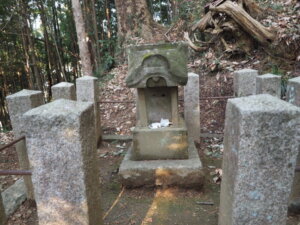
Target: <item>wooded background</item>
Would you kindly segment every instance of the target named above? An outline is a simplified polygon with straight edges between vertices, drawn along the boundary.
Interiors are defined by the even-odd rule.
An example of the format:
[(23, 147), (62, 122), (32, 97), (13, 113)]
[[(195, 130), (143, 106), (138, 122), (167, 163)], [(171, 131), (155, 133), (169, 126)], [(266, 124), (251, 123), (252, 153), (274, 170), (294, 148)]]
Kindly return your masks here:
[[(71, 0), (0, 0), (0, 106), (1, 130), (10, 129), (9, 117), (5, 103), (5, 97), (22, 89), (30, 89), (43, 90), (47, 100), (51, 100), (51, 86), (61, 81), (74, 82), (76, 78), (81, 76), (81, 67), (79, 51)], [(104, 80), (107, 73), (117, 62), (118, 58), (121, 62), (124, 58), (123, 45), (140, 37), (148, 39), (158, 35), (163, 30), (174, 21), (194, 10), (193, 1), (187, 1), (179, 6), (178, 0), (155, 0), (151, 1), (141, 0), (81, 0), (81, 6), (85, 27), (88, 38), (88, 45), (93, 71), (93, 75)]]
[[(0, 0), (0, 131), (11, 129), (7, 108), (5, 101), (5, 97), (22, 89), (35, 89), (44, 91), (46, 101), (51, 101), (51, 86), (62, 81), (73, 82), (82, 75), (90, 75), (98, 77), (101, 83), (109, 78), (109, 71), (118, 64), (126, 63), (125, 50), (127, 45), (134, 44), (178, 41), (183, 40), (187, 41), (193, 51), (198, 53), (196, 62), (201, 62), (209, 72), (216, 72), (226, 67), (230, 71), (230, 62), (225, 60), (238, 56), (244, 61), (257, 55), (266, 60), (255, 60), (262, 63), (262, 67), (273, 67), (277, 70), (262, 69), (263, 72), (277, 73), (286, 64), (287, 74), (297, 74), (300, 61), (300, 0), (241, 0)], [(273, 63), (269, 57), (278, 61)]]

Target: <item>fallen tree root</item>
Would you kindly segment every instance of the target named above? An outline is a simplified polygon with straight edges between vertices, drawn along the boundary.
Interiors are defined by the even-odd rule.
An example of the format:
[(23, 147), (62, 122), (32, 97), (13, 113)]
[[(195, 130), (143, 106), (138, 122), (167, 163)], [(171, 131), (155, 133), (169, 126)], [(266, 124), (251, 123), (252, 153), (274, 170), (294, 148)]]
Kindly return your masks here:
[(261, 44), (266, 45), (270, 44), (275, 38), (275, 34), (271, 32), (265, 27), (260, 23), (249, 15), (246, 11), (237, 4), (231, 1), (225, 1), (225, 2), (216, 7), (209, 8), (214, 12), (224, 13), (229, 16), (238, 24), (248, 33)]
[(202, 51), (207, 50), (207, 47), (201, 47), (197, 46), (190, 40), (188, 32), (184, 32), (184, 38), (188, 43), (190, 47), (196, 51)]

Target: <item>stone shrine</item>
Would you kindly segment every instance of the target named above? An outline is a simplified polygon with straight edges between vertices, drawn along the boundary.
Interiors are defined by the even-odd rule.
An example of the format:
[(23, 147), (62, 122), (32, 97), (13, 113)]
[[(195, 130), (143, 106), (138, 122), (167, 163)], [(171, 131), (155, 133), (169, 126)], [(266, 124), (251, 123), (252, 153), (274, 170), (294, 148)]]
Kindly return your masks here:
[[(187, 129), (184, 119), (179, 116), (178, 107), (178, 86), (186, 84), (188, 79), (187, 72), (187, 57), (188, 49), (185, 43), (148, 45), (134, 46), (129, 48), (128, 53), (129, 71), (126, 81), (128, 87), (133, 88), (137, 88), (137, 122), (136, 126), (133, 130), (133, 142), (132, 147), (128, 152), (120, 168), (120, 175), (122, 183), (128, 186), (137, 186), (146, 184), (161, 185), (167, 184), (169, 185), (182, 183), (199, 185), (202, 180), (202, 165), (193, 141), (189, 141)], [(160, 174), (164, 174), (162, 178)]]

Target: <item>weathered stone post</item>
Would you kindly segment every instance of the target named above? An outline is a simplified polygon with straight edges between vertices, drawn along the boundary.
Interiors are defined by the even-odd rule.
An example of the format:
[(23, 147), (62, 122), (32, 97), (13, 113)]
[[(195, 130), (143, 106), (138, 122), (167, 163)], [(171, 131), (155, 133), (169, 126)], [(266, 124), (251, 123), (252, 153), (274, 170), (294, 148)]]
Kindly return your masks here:
[[(296, 173), (295, 173), (293, 185), (292, 190), (290, 197), (290, 201), (289, 210), (292, 212), (296, 213), (300, 213), (300, 173), (298, 172)], [(300, 107), (300, 77), (296, 77), (296, 78), (289, 79), (287, 87), (287, 101), (299, 107)], [(297, 164), (299, 167), (300, 163), (300, 147), (297, 160)]]
[(87, 102), (91, 102), (94, 104), (95, 124), (96, 139), (97, 143), (101, 140), (102, 131), (101, 127), (100, 114), (99, 106), (98, 102), (99, 98), (99, 92), (98, 79), (94, 77), (90, 76), (83, 76), (83, 77), (76, 79), (76, 87), (77, 101)]
[(194, 73), (188, 73), (188, 81), (186, 86), (184, 86), (184, 115), (188, 131), (188, 136), (194, 140), (195, 141), (199, 141), (200, 133), (200, 113), (199, 92), (199, 75)]
[(234, 93), (235, 96), (238, 97), (248, 96), (251, 95), (255, 95), (256, 91), (256, 76), (258, 76), (258, 74), (257, 70), (249, 69), (243, 69), (233, 73)]
[(288, 103), (270, 95), (264, 94), (241, 98), (231, 99), (227, 102), (226, 114), (224, 144), (223, 173), (221, 188), (221, 197), (220, 204), (219, 225), (239, 225), (243, 224), (252, 225), (285, 225), (286, 223), (288, 201), (293, 179), (299, 145), (300, 129), (300, 109)]
[[(6, 97), (9, 113), (14, 134), (16, 138), (20, 138), (22, 130), (20, 125), (23, 119), (23, 114), (28, 111), (34, 108), (44, 104), (43, 94), (41, 91), (25, 90), (25, 89), (21, 91)], [(29, 164), (26, 146), (26, 141), (22, 140), (16, 144), (16, 149), (18, 156), (19, 163), (20, 169), (27, 170), (30, 168)], [(34, 193), (31, 178), (30, 176), (24, 176), (24, 182), (26, 186), (27, 192), (27, 199), (34, 199)]]
[(281, 76), (270, 74), (263, 74), (265, 75), (257, 76), (256, 79), (256, 94), (269, 94), (276, 97), (281, 98)]
[(300, 107), (300, 77), (296, 77), (288, 80), (287, 91), (287, 100), (288, 102)]
[(29, 161), (32, 167), (32, 180), (34, 185), (38, 214), (39, 225), (59, 224), (60, 225), (99, 225), (103, 224), (100, 202), (99, 165), (97, 162), (94, 119), (94, 108), (92, 103), (88, 102), (79, 102), (62, 99), (50, 103), (31, 110), (24, 114), (23, 126), (25, 131), (27, 141)]
[(73, 83), (65, 82), (61, 82), (57, 84), (52, 86), (51, 88), (52, 92), (52, 96), (53, 100), (55, 100), (63, 98), (63, 99), (76, 100), (75, 86)]
[(0, 193), (0, 225), (5, 225), (6, 220), (6, 216), (4, 207), (2, 199), (1, 192)]

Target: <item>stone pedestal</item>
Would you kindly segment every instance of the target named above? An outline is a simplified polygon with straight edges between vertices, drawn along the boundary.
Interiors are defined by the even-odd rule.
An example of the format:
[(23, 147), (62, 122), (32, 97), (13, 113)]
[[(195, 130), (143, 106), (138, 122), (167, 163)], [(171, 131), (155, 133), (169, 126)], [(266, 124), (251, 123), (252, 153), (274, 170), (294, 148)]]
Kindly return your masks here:
[(184, 116), (187, 126), (188, 132), (188, 136), (194, 140), (195, 141), (200, 141), (200, 114), (199, 89), (199, 75), (197, 74), (192, 73), (188, 73), (188, 80), (187, 84), (184, 88)]
[(154, 129), (150, 129), (147, 127), (136, 127), (133, 131), (133, 149), (132, 151), (133, 159), (138, 160), (149, 160), (172, 159), (188, 159), (188, 144), (187, 129), (182, 119), (179, 126), (174, 126), (163, 128)]
[(92, 102), (94, 105), (94, 112), (95, 124), (96, 140), (98, 144), (100, 140), (101, 142), (101, 137), (102, 133), (100, 117), (100, 111), (98, 102), (99, 100), (99, 88), (98, 79), (94, 77), (90, 76), (86, 76), (76, 79), (76, 89), (77, 101), (88, 102)]
[(257, 95), (248, 97), (233, 99), (228, 100), (226, 111), (226, 115), (224, 141), (223, 174), (221, 188), (221, 194), (219, 220), (219, 225), (239, 225), (243, 224), (252, 225), (286, 225), (288, 199), (292, 184), (298, 151), (299, 144), (300, 118), (300, 109), (277, 98), (267, 95)]
[(234, 94), (236, 97), (240, 97), (252, 95), (255, 95), (256, 91), (256, 76), (258, 76), (258, 74), (257, 70), (247, 69), (243, 69), (233, 73), (234, 93)]
[[(16, 138), (20, 137), (22, 130), (20, 125), (23, 120), (23, 114), (28, 111), (45, 103), (44, 102), (43, 94), (41, 91), (25, 90), (25, 89), (12, 95), (6, 97), (9, 113), (14, 134)], [(25, 170), (29, 170), (29, 164), (26, 146), (26, 141), (22, 140), (16, 144), (16, 148), (18, 156), (19, 163), (20, 169)], [(24, 181), (26, 186), (27, 192), (27, 199), (34, 199), (34, 193), (32, 184), (30, 176), (24, 176)]]
[(52, 92), (52, 99), (55, 100), (63, 98), (62, 99), (76, 100), (75, 85), (72, 83), (65, 82), (61, 82), (57, 84), (52, 86), (51, 88)]
[(122, 162), (119, 170), (120, 180), (123, 185), (127, 187), (154, 186), (161, 186), (165, 187), (170, 186), (177, 186), (185, 188), (190, 188), (201, 189), (205, 180), (205, 176), (203, 171), (203, 167), (199, 157), (198, 152), (196, 148), (192, 139), (191, 138), (189, 142), (188, 155), (188, 159), (173, 160), (175, 159), (163, 160), (144, 160), (136, 161), (133, 153), (132, 148), (129, 149)]
[(270, 74), (263, 74), (265, 75), (257, 76), (256, 79), (256, 94), (269, 94), (275, 97), (281, 98), (281, 76)]
[(32, 180), (34, 185), (38, 214), (39, 225), (57, 224), (62, 225), (97, 225), (103, 224), (100, 203), (99, 168), (97, 162), (94, 119), (94, 108), (92, 103), (88, 102), (78, 102), (61, 99), (31, 110), (24, 114), (24, 120), (22, 125), (26, 135), (29, 160), (32, 167)]
[[(298, 173), (295, 173), (292, 190), (290, 197), (289, 212), (290, 210), (293, 214), (294, 213), (300, 214), (300, 172), (296, 172)], [(287, 101), (299, 107), (300, 107), (300, 77), (296, 77), (296, 78), (289, 79), (287, 87)], [(300, 166), (300, 147), (299, 150), (297, 162), (297, 166)]]

